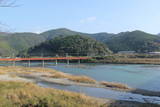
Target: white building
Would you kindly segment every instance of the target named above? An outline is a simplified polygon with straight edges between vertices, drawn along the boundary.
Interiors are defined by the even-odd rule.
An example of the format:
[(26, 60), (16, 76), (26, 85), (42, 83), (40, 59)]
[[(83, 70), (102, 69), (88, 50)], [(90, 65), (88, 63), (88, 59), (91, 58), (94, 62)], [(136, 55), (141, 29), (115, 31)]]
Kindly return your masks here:
[(149, 54), (160, 55), (160, 52), (149, 52)]

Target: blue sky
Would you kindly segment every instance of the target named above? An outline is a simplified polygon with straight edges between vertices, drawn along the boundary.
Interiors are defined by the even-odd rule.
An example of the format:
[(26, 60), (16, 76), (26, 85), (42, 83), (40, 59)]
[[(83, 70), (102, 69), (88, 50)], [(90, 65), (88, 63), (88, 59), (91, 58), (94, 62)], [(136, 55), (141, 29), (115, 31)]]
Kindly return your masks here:
[(1, 12), (0, 20), (2, 24), (10, 29), (15, 32), (42, 32), (46, 30), (60, 28), (67, 28), (78, 31), (91, 33), (100, 32), (118, 33), (120, 32), (127, 31), (140, 30), (155, 34), (160, 33), (160, 0), (18, 0), (16, 4), (21, 6), (13, 8), (0, 8), (0, 14)]

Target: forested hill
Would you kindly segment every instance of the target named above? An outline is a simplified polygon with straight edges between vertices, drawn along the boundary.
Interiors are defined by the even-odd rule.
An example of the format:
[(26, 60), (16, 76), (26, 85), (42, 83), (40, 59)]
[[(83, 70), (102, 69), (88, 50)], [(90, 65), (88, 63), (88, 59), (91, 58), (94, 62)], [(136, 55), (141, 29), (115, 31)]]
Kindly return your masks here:
[(0, 56), (11, 56), (13, 53), (16, 54), (24, 52), (27, 52), (28, 49), (32, 47), (34, 47), (44, 42), (56, 38), (54, 37), (62, 36), (81, 35), (90, 37), (95, 39), (106, 44), (109, 48), (111, 50), (114, 52), (130, 50), (140, 52), (159, 51), (160, 37), (160, 36), (147, 33), (141, 31), (125, 32), (117, 34), (107, 33), (97, 33), (93, 34), (78, 32), (70, 30), (65, 28), (60, 28), (62, 29), (55, 29), (44, 32), (40, 34), (32, 33), (28, 32), (22, 33), (10, 33), (0, 32)]
[(120, 33), (115, 36), (113, 36), (105, 41), (104, 41), (113, 52), (124, 51), (134, 51), (142, 53), (156, 51), (160, 51), (160, 37), (156, 35), (154, 35), (140, 31), (134, 31), (132, 32), (126, 32)]
[(68, 55), (76, 56), (76, 55), (80, 56), (95, 55), (105, 55), (111, 53), (111, 52), (104, 44), (97, 41), (91, 38), (86, 36), (74, 35), (72, 36), (62, 36), (56, 37), (53, 39), (52, 39), (30, 49), (28, 53), (30, 55), (34, 55), (38, 56), (42, 54), (40, 53), (43, 53), (43, 55), (47, 55), (62, 54), (68, 53)]
[(31, 33), (9, 33), (4, 35), (4, 32), (3, 35), (1, 32), (0, 34), (0, 56), (11, 56), (12, 54), (16, 54), (15, 55), (22, 51), (24, 51), (28, 49), (45, 41), (45, 38), (42, 36), (37, 35), (39, 34)]
[[(78, 32), (72, 31), (68, 29), (56, 29), (58, 30), (53, 30), (46, 32), (45, 32), (41, 34), (46, 36), (44, 37), (48, 37), (48, 39), (56, 37), (58, 35), (62, 35), (66, 36), (71, 35), (83, 35), (91, 37), (101, 42), (106, 44), (109, 48), (110, 50), (114, 52), (123, 51), (134, 51), (142, 53), (146, 52), (159, 51), (160, 51), (160, 36), (151, 34), (141, 31), (138, 30), (130, 32), (123, 32), (116, 34), (111, 33), (107, 33), (103, 32), (104, 33), (99, 33), (91, 34)], [(59, 33), (56, 33), (57, 32)]]

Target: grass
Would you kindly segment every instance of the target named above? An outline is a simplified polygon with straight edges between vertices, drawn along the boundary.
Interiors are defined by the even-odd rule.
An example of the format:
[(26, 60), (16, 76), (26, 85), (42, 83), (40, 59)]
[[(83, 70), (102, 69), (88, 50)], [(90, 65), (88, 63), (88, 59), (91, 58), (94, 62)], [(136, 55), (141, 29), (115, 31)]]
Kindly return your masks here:
[[(14, 73), (20, 73), (25, 74), (23, 73), (28, 74), (32, 74), (34, 72), (46, 72), (50, 74), (44, 74), (43, 76), (47, 77), (56, 78), (65, 78), (71, 81), (77, 82), (79, 83), (83, 83), (94, 84), (98, 83), (97, 81), (89, 77), (85, 76), (78, 76), (65, 73), (51, 69), (45, 68), (40, 68), (32, 67), (34, 68), (20, 67), (14, 67), (11, 66), (7, 67), (0, 67), (0, 72), (1, 76), (3, 74), (10, 73), (9, 75), (12, 77), (16, 77), (16, 74)], [(124, 84), (117, 83), (107, 82), (100, 82), (100, 84), (105, 86), (108, 87), (113, 88), (126, 89), (129, 87)]]
[(149, 104), (144, 104), (136, 102), (115, 101), (111, 101), (113, 100), (107, 102), (104, 100), (97, 99), (87, 96), (86, 95), (72, 92), (59, 90), (55, 89), (45, 88), (40, 87), (32, 83), (21, 82), (17, 82), (9, 81), (8, 82), (4, 81), (0, 81), (0, 107), (132, 107), (130, 106), (137, 107), (159, 107), (159, 105)]
[(158, 58), (117, 58), (117, 60), (114, 60), (118, 63), (126, 63), (131, 64), (129, 63), (134, 64), (160, 64), (160, 59)]
[(34, 68), (20, 67), (21, 66), (15, 67), (11, 66), (5, 67), (1, 66), (0, 69), (0, 74), (13, 73), (19, 73), (26, 74), (30, 74), (34, 72), (46, 72), (51, 73), (51, 77), (49, 74), (49, 77), (58, 78), (66, 78), (72, 81), (84, 83), (95, 83), (96, 81), (89, 77), (85, 76), (78, 76), (67, 74), (62, 72), (47, 68), (43, 68), (33, 67)]
[(30, 67), (32, 68), (27, 67), (15, 66), (16, 67), (12, 66), (6, 66), (8, 67), (4, 66), (0, 66), (0, 72), (11, 72), (18, 73), (31, 72), (56, 72), (56, 70), (51, 69), (47, 68), (35, 67)]
[(0, 70), (0, 75), (2, 75), (7, 74), (5, 72), (1, 71)]
[(105, 86), (108, 87), (112, 88), (125, 89), (130, 89), (127, 85), (119, 83), (116, 83), (103, 81), (101, 82), (100, 83), (100, 84)]
[(95, 83), (97, 82), (93, 79), (89, 77), (85, 76), (77, 76), (64, 73), (60, 72), (56, 72), (51, 76), (54, 78), (67, 78), (69, 80), (82, 83)]
[(80, 94), (72, 92), (65, 91), (53, 89), (45, 88), (43, 88), (31, 83), (17, 82), (5, 82), (1, 81), (0, 84), (0, 106), (3, 107), (99, 107), (103, 105), (95, 99), (84, 95), (85, 94)]
[(50, 77), (57, 78), (66, 78), (72, 81), (86, 83), (95, 83), (96, 81), (91, 78), (90, 78), (86, 76), (78, 76), (67, 74), (62, 72), (47, 68), (34, 67), (28, 68), (30, 67), (23, 67), (17, 66), (15, 67), (11, 66), (5, 67), (1, 66), (0, 69), (0, 74), (13, 73), (19, 73), (26, 74), (30, 74), (34, 72), (44, 72), (48, 73), (47, 72), (52, 74), (52, 76)]
[(158, 56), (153, 55), (155, 56), (153, 56), (149, 55), (145, 57), (145, 56), (142, 55), (141, 57), (139, 53), (138, 55), (114, 55), (103, 57), (93, 57), (94, 60), (91, 61), (91, 60), (88, 62), (103, 63), (107, 63), (122, 64), (160, 64), (160, 57)]
[[(126, 104), (123, 100), (123, 102), (118, 103), (118, 101), (112, 102), (114, 103), (104, 101), (90, 97), (87, 96), (83, 94), (80, 94), (72, 92), (59, 90), (55, 89), (45, 88), (40, 87), (32, 83), (23, 82), (17, 81), (0, 81), (0, 107), (105, 107), (123, 107), (123, 105), (127, 106), (133, 103), (129, 102)], [(11, 72), (25, 72), (29, 70), (29, 71), (36, 72), (51, 72), (52, 75), (48, 75), (55, 78), (66, 78), (73, 81), (80, 82), (91, 83), (95, 83), (96, 81), (88, 77), (84, 76), (75, 76), (68, 74), (60, 72), (56, 72), (55, 70), (43, 68), (34, 68), (16, 67), (0, 67), (0, 72), (4, 71)], [(129, 87), (123, 84), (117, 83), (104, 82), (100, 82), (101, 85), (103, 85), (107, 87), (125, 89), (129, 89)], [(144, 107), (148, 106), (148, 104), (140, 104), (140, 106)], [(150, 105), (154, 107), (158, 107), (159, 106), (154, 105)], [(137, 107), (138, 103), (133, 104)], [(16, 76), (14, 75), (10, 75), (14, 77)]]

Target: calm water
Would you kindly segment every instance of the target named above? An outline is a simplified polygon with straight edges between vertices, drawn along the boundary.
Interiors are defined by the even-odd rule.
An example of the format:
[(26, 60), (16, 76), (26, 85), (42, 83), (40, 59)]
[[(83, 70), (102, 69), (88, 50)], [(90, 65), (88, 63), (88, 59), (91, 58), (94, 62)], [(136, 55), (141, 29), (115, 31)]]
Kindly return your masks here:
[[(63, 72), (72, 74), (77, 75), (85, 75), (91, 77), (96, 80), (99, 81), (103, 81), (118, 82), (126, 84), (130, 86), (131, 87), (135, 88), (148, 89), (146, 90), (160, 91), (160, 65), (145, 65), (139, 64), (131, 65), (127, 64), (123, 65), (117, 64), (80, 64), (69, 64), (71, 65), (63, 64), (58, 64), (56, 67), (54, 63), (46, 63), (45, 66), (46, 67), (55, 69)], [(34, 66), (41, 66), (43, 65), (39, 62), (40, 63), (31, 63), (33, 67)], [(18, 65), (20, 64), (24, 66), (27, 66), (27, 63), (19, 63)]]
[(52, 83), (42, 82), (38, 82), (37, 84), (43, 87), (50, 88), (54, 88), (64, 90), (76, 92), (81, 93), (83, 93), (89, 96), (97, 97), (102, 98), (106, 98), (118, 100), (133, 101), (135, 101), (145, 103), (147, 102), (150, 103), (160, 104), (160, 97), (149, 96), (145, 96), (137, 94), (134, 94), (126, 92), (121, 92), (107, 89), (99, 88), (87, 87), (79, 86), (71, 85), (67, 86), (54, 84)]
[[(47, 63), (46, 62), (45, 67), (55, 69), (63, 72), (72, 74), (77, 75), (85, 75), (93, 78), (98, 81), (105, 81), (118, 82), (126, 84), (134, 88), (138, 88), (156, 91), (160, 91), (160, 65), (133, 65), (125, 64), (127, 65), (107, 64), (73, 64), (67, 65), (62, 63), (56, 66), (54, 63)], [(85, 93), (86, 95), (103, 98), (109, 98), (119, 100), (135, 101), (142, 102), (147, 102), (160, 104), (160, 97), (155, 97), (145, 96), (137, 94), (134, 94), (126, 92), (121, 92), (100, 88), (86, 87), (70, 85), (72, 86), (66, 86), (54, 84), (43, 82), (39, 82), (38, 85), (45, 87), (55, 88), (59, 89), (72, 91), (77, 92)], [(36, 63), (31, 63), (31, 66), (36, 67), (42, 66), (42, 63), (38, 62)], [(17, 63), (17, 65), (27, 66), (27, 63)]]
[(160, 65), (122, 65), (104, 64), (86, 64), (80, 65), (76, 64), (68, 65), (60, 64), (62, 65), (54, 66), (48, 65), (47, 67), (56, 69), (62, 71), (66, 73), (70, 73), (76, 75), (85, 75), (93, 78), (96, 80), (101, 81), (105, 81), (118, 82), (126, 84), (130, 86), (130, 87), (137, 88), (145, 89), (149, 90), (160, 91)]

